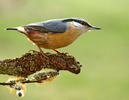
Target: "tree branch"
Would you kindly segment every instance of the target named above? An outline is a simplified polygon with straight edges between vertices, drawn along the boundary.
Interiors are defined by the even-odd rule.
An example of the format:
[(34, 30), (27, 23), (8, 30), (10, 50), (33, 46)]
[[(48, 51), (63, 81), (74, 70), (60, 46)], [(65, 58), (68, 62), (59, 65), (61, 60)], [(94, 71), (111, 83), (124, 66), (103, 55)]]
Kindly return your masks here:
[(55, 54), (45, 53), (45, 55), (49, 58), (47, 59), (43, 56), (42, 55), (40, 52), (34, 52), (32, 53), (27, 53), (22, 56), (23, 57), (12, 59), (8, 59), (1, 61), (0, 62), (0, 74), (4, 74), (9, 75), (21, 77), (27, 77), (32, 74), (34, 74), (34, 73), (43, 69), (50, 68), (48, 69), (53, 69), (58, 71), (63, 70), (67, 70), (71, 72), (76, 74), (80, 73), (80, 68), (81, 66), (79, 62), (75, 60), (76, 59), (72, 56), (67, 54)]
[[(8, 86), (10, 90), (10, 92), (13, 91), (17, 96), (22, 97), (24, 96), (26, 90), (25, 85), (27, 83), (42, 83), (52, 81), (58, 75), (60, 70), (66, 70), (71, 72), (75, 74), (81, 73), (80, 72), (81, 69), (80, 69), (82, 65), (77, 61), (76, 60), (73, 56), (66, 54), (55, 54), (45, 53), (45, 57), (39, 52), (35, 52), (31, 53), (27, 53), (22, 56), (23, 57), (12, 59), (8, 59), (1, 61), (0, 62), (0, 74), (4, 74), (14, 76), (16, 76), (16, 78), (9, 79), (8, 82), (0, 82), (0, 85), (4, 86)], [(30, 80), (28, 77), (30, 75), (32, 75)]]

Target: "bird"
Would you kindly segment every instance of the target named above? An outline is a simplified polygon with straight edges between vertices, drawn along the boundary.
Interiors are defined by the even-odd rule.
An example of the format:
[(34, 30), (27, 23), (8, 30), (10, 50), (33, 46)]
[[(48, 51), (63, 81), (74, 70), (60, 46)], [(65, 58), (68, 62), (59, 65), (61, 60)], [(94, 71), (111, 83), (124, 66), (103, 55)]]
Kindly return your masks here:
[(91, 25), (85, 20), (81, 18), (63, 18), (61, 19), (54, 19), (41, 22), (38, 22), (26, 25), (16, 27), (12, 28), (6, 28), (6, 30), (15, 30), (27, 36), (27, 38), (33, 42), (39, 49), (42, 54), (44, 55), (44, 53), (42, 49), (40, 48), (51, 49), (57, 52), (57, 53), (61, 53), (57, 50), (56, 49), (65, 47), (69, 45), (75, 41), (79, 36), (86, 32), (90, 30), (99, 30), (102, 28), (96, 27), (95, 27)]

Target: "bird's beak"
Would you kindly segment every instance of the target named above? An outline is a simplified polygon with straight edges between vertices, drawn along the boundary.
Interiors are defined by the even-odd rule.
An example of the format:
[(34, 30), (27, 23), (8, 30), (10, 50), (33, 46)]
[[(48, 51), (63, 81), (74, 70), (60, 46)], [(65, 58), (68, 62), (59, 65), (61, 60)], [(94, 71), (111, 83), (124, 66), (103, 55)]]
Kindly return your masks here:
[(28, 34), (25, 29), (24, 27), (20, 26), (21, 27), (11, 28), (6, 28), (6, 30), (16, 30), (26, 35), (27, 34)]
[(96, 27), (91, 26), (90, 29), (91, 30), (95, 30), (93, 29), (97, 30), (100, 30), (102, 28)]
[(16, 28), (6, 28), (6, 30), (19, 30)]

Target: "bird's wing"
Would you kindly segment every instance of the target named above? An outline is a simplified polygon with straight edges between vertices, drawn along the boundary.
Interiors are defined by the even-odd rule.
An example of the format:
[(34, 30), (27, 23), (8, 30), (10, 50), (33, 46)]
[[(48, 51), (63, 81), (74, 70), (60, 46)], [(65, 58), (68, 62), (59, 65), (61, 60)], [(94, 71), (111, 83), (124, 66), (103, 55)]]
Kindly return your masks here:
[(34, 31), (38, 31), (42, 33), (47, 33), (51, 32), (44, 27), (42, 26), (30, 25), (26, 25), (28, 26), (23, 26), (26, 27), (28, 32), (32, 30)]
[(30, 25), (24, 26), (29, 30), (34, 30), (39, 31), (43, 33), (64, 33), (66, 30), (68, 25), (67, 24), (67, 23), (61, 21), (63, 20), (58, 20), (60, 19), (56, 20), (50, 20), (43, 22), (28, 24)]

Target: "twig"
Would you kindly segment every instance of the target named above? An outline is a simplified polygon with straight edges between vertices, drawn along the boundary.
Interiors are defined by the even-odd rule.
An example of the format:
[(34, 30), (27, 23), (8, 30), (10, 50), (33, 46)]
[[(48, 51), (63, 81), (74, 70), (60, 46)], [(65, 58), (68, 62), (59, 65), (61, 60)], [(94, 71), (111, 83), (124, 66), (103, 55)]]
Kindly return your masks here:
[[(29, 83), (39, 83), (44, 80), (27, 80), (25, 81), (20, 82), (24, 84)], [(0, 82), (0, 85), (6, 86), (10, 85), (8, 86), (13, 85), (16, 83), (10, 83), (6, 82), (8, 83), (2, 82)]]

